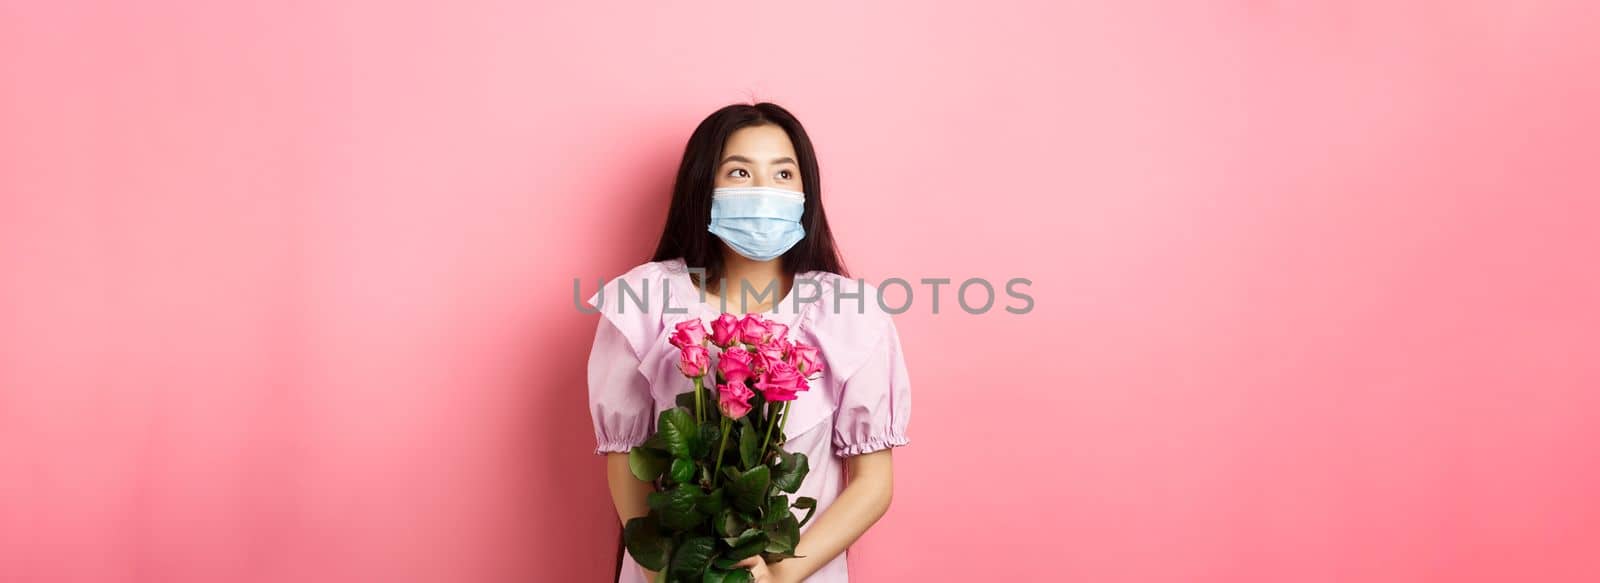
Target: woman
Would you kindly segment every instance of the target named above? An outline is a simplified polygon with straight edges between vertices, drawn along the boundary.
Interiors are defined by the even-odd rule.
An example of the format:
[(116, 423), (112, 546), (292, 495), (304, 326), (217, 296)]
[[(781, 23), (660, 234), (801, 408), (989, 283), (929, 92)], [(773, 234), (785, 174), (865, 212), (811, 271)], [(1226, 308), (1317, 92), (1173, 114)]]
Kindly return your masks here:
[[(816, 498), (818, 515), (803, 528), (795, 558), (768, 565), (758, 555), (741, 563), (762, 583), (839, 583), (848, 581), (845, 550), (887, 511), (893, 490), (890, 448), (905, 445), (910, 409), (910, 386), (893, 321), (878, 305), (876, 290), (860, 281), (847, 279), (823, 211), (817, 161), (806, 131), (788, 111), (771, 103), (726, 106), (706, 118), (690, 137), (676, 179), (671, 207), (654, 258), (606, 284), (589, 302), (602, 312), (588, 366), (589, 394), (599, 453), (605, 455), (610, 492), (621, 523), (646, 513), (651, 484), (637, 480), (629, 470), (626, 452), (649, 436), (658, 411), (671, 407), (686, 382), (675, 368), (676, 350), (666, 341), (676, 322), (698, 317), (707, 325), (720, 313), (759, 313), (788, 327), (789, 337), (819, 347), (825, 358), (824, 375), (793, 403), (785, 426), (788, 450), (807, 454), (812, 468), (796, 495)], [(654, 578), (624, 553), (618, 581), (642, 583)]]

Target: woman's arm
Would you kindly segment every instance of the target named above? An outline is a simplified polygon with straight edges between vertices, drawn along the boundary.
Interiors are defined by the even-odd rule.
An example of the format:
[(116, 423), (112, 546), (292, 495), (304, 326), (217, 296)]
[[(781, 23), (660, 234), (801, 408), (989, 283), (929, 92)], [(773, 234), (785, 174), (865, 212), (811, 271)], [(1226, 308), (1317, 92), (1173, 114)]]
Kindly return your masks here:
[[(625, 526), (628, 520), (648, 514), (647, 496), (653, 491), (653, 485), (636, 478), (630, 470), (627, 453), (607, 453), (606, 458), (606, 474), (611, 497), (621, 523)], [(642, 568), (646, 574), (646, 580), (654, 580), (656, 573)]]
[(893, 486), (893, 475), (891, 450), (886, 449), (845, 459), (848, 483), (837, 499), (822, 513), (802, 536), (797, 546), (796, 554), (803, 557), (784, 560), (768, 567), (778, 583), (797, 583), (810, 576), (844, 551), (885, 514), (891, 503)]

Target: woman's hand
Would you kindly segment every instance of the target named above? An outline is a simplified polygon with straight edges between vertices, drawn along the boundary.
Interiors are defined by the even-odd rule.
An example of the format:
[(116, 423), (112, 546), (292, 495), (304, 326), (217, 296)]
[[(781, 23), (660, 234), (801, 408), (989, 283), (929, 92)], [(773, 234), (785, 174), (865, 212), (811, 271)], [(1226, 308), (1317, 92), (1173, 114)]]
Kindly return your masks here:
[(739, 562), (735, 566), (739, 568), (746, 568), (750, 570), (752, 574), (751, 583), (788, 583), (787, 581), (779, 578), (767, 565), (762, 557), (758, 554)]

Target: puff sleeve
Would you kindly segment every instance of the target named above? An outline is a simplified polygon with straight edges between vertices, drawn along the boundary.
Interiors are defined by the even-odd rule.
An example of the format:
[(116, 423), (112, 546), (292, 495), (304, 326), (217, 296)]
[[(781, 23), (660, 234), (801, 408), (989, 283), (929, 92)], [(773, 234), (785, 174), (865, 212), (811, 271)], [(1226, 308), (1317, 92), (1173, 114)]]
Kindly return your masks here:
[(845, 457), (859, 455), (908, 444), (907, 430), (911, 411), (911, 386), (897, 332), (891, 319), (885, 316), (878, 322), (884, 328), (860, 365), (843, 383), (839, 408), (834, 421), (833, 442), (836, 456)]
[(596, 438), (596, 454), (627, 452), (648, 438), (653, 420), (654, 406), (648, 381), (639, 370), (640, 360), (621, 331), (609, 318), (600, 318), (587, 366), (588, 400)]

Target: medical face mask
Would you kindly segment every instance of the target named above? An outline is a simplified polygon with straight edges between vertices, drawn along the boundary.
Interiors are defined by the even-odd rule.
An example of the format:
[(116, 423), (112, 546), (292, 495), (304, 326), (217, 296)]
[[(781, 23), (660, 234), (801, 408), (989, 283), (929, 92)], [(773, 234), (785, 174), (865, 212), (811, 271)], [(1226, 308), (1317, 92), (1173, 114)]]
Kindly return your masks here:
[(754, 261), (769, 261), (783, 254), (805, 237), (805, 231), (800, 222), (804, 209), (804, 195), (800, 192), (768, 187), (713, 188), (711, 219), (708, 230), (723, 240), (728, 246), (741, 255)]

